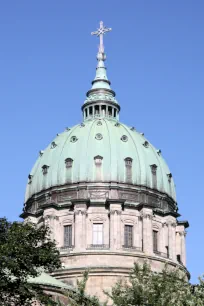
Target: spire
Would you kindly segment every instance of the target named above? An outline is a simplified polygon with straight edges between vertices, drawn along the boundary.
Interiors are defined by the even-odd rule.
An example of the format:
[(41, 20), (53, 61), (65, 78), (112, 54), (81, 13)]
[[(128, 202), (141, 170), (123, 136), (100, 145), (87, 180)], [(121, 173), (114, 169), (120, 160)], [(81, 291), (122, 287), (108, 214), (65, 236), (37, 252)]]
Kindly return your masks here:
[(100, 24), (100, 28), (96, 31), (91, 33), (91, 35), (96, 35), (98, 38), (99, 36), (100, 42), (97, 57), (98, 65), (97, 63), (96, 74), (94, 81), (92, 83), (92, 89), (100, 88), (111, 89), (110, 86), (110, 82), (109, 82), (107, 77), (105, 63), (104, 63), (106, 59), (105, 48), (104, 49), (103, 37), (105, 34), (106, 33), (112, 30), (111, 28), (107, 28), (103, 25), (103, 21), (101, 21)]
[(84, 103), (82, 107), (83, 114), (84, 116), (84, 120), (88, 120), (92, 119), (96, 117), (108, 117), (117, 121), (119, 116), (118, 116), (120, 108), (116, 99), (115, 98), (115, 92), (111, 89), (110, 84), (111, 84), (107, 77), (106, 69), (105, 64), (106, 57), (104, 45), (103, 40), (103, 36), (108, 32), (112, 30), (111, 28), (106, 28), (101, 20), (99, 29), (96, 31), (91, 33), (91, 35), (95, 35), (99, 38), (100, 42), (98, 51), (97, 56), (97, 61), (98, 61), (96, 69), (96, 75), (92, 83), (92, 88), (87, 93), (87, 98)]

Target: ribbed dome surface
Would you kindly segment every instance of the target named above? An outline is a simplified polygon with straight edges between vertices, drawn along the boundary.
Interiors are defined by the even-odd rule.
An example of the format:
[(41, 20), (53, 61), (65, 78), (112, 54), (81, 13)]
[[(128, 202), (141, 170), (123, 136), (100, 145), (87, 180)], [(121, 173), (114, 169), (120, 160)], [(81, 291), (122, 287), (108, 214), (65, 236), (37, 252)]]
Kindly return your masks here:
[[(68, 183), (87, 182), (96, 182), (96, 167), (94, 158), (98, 156), (102, 157), (101, 172), (101, 182), (111, 182), (126, 183), (126, 175), (125, 158), (132, 158), (132, 184), (146, 186), (153, 189), (152, 169), (150, 165), (156, 165), (157, 190), (167, 194), (175, 200), (175, 191), (173, 179), (169, 180), (170, 171), (166, 163), (159, 152), (139, 133), (134, 129), (116, 121), (104, 118), (105, 119), (93, 119), (77, 125), (70, 129), (66, 130), (57, 136), (49, 146), (41, 153), (30, 174), (30, 180), (27, 185), (25, 200), (27, 201), (31, 196), (45, 189), (55, 186), (64, 185)], [(69, 159), (73, 160), (71, 169), (66, 167), (65, 159)], [(47, 173), (43, 174), (43, 166), (46, 166)], [(67, 176), (69, 171), (70, 178)]]

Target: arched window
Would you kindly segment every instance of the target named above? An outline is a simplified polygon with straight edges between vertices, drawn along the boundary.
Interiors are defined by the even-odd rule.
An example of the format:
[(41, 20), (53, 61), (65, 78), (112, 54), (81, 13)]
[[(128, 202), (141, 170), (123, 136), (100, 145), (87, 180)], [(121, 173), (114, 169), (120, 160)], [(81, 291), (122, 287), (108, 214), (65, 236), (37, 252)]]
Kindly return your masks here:
[(128, 157), (126, 158), (125, 159), (125, 181), (128, 183), (132, 183), (132, 160), (133, 162), (132, 158)]

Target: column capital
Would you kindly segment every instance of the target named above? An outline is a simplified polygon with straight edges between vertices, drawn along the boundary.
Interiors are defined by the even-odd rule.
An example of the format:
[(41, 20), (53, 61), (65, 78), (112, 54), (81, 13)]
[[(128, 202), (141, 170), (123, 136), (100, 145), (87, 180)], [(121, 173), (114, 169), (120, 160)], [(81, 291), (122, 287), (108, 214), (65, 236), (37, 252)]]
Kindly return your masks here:
[(152, 220), (153, 219), (153, 215), (150, 213), (142, 212), (140, 216), (141, 219), (148, 219)]
[(185, 237), (187, 233), (184, 231), (180, 232), (179, 231), (179, 235)]

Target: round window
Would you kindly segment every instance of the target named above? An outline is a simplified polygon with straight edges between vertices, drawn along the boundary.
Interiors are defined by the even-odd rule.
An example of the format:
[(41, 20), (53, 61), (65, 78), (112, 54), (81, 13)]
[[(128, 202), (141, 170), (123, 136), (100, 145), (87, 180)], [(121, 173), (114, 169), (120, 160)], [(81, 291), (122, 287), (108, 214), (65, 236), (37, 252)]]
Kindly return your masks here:
[(121, 138), (121, 140), (125, 142), (128, 141), (128, 137), (125, 135), (124, 134)]
[(72, 136), (70, 140), (71, 142), (75, 142), (79, 139), (75, 136)]
[(101, 140), (103, 138), (102, 134), (98, 133), (97, 133), (95, 137), (97, 140)]

